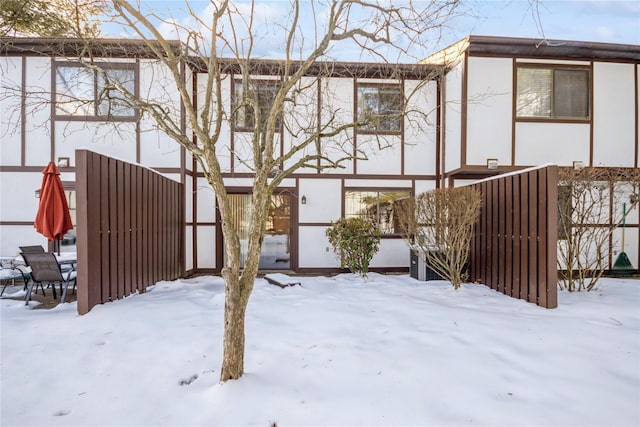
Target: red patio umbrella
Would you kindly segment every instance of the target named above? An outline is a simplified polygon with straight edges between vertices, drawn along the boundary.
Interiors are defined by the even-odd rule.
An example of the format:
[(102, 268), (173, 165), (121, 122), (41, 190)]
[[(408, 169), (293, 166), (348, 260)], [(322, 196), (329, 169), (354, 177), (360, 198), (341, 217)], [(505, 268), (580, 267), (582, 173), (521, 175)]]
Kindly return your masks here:
[(39, 208), (34, 222), (34, 226), (38, 232), (50, 240), (58, 241), (58, 253), (60, 250), (60, 246), (59, 242), (67, 232), (73, 228), (67, 201), (58, 168), (52, 161), (43, 171), (43, 178), (40, 193)]

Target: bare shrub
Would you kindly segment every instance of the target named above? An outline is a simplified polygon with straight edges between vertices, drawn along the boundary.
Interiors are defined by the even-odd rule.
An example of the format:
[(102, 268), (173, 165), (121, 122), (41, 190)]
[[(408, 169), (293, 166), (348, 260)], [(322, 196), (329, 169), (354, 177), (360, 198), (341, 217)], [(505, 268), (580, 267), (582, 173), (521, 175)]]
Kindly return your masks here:
[(420, 194), (402, 203), (398, 209), (399, 218), (404, 227), (403, 236), (418, 256), (422, 257), (429, 266), (442, 277), (451, 282), (456, 290), (467, 278), (466, 266), (468, 261), (471, 239), (473, 235), (473, 227), (479, 218), (481, 203), (481, 196), (479, 192), (471, 188), (442, 188)]
[(592, 168), (572, 169), (567, 168), (559, 170), (558, 255), (558, 267), (561, 272), (559, 287), (571, 291), (592, 290), (604, 273), (609, 263), (609, 247), (612, 234), (622, 222), (622, 211), (616, 208), (626, 202), (630, 210), (638, 204), (638, 194), (640, 194), (640, 172), (636, 169)]

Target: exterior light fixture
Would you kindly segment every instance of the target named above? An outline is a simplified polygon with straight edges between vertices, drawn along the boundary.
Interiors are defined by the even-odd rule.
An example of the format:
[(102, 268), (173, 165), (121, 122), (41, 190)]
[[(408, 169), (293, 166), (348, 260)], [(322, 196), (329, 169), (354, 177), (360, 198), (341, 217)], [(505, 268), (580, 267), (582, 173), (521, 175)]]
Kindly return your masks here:
[(304, 194), (301, 198), (301, 204), (304, 205), (307, 203), (307, 199), (305, 195)]
[(38, 190), (35, 190), (35, 198), (40, 198), (40, 189), (36, 189)]
[(583, 168), (584, 168), (584, 162), (582, 161), (573, 161), (573, 169), (575, 170), (579, 170)]
[(68, 157), (59, 157), (57, 163), (58, 167), (63, 168), (68, 168), (70, 165), (70, 158)]
[(491, 170), (493, 170), (497, 169), (498, 165), (498, 159), (494, 158), (487, 158), (487, 168)]

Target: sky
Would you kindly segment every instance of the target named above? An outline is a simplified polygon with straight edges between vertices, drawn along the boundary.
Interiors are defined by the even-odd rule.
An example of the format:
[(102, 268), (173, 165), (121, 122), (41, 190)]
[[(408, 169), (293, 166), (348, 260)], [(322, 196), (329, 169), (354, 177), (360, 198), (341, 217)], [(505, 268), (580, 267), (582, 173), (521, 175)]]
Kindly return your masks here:
[[(482, 0), (469, 1), (463, 0), (458, 11), (463, 12), (453, 20), (449, 20), (441, 34), (424, 37), (430, 41), (412, 49), (410, 54), (403, 53), (397, 56), (399, 62), (411, 62), (425, 57), (469, 35), (520, 37), (555, 40), (571, 40), (628, 44), (640, 44), (640, 1), (614, 0), (589, 1), (575, 0), (571, 1), (533, 0), (492, 1)], [(286, 23), (289, 10), (289, 0), (278, 0), (266, 2), (256, 2), (258, 11), (254, 26), (264, 31), (254, 50), (255, 56), (269, 58), (282, 58), (283, 32), (278, 26)], [(143, 7), (151, 8), (164, 17), (170, 16), (177, 22), (191, 28), (196, 24), (192, 18), (188, 18), (183, 1), (143, 1)], [(367, 61), (357, 46), (341, 43), (331, 50), (330, 58), (337, 60), (354, 60)], [(313, 34), (314, 25), (310, 17), (311, 3), (307, 2), (308, 7), (302, 7), (302, 29), (307, 45)], [(207, 21), (211, 10), (209, 1), (193, 0), (189, 3), (198, 16)], [(132, 37), (131, 33), (108, 26), (104, 35), (114, 37)], [(177, 39), (169, 25), (161, 25), (161, 31), (166, 38)], [(417, 7), (426, 4), (426, 0), (415, 0)], [(241, 10), (247, 9), (248, 2), (239, 2)]]

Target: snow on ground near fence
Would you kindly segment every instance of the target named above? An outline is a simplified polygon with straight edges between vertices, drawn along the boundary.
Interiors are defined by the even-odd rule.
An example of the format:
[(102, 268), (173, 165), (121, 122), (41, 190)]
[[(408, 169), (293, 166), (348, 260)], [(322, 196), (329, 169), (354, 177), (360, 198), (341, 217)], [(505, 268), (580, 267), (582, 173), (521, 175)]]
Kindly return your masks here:
[(352, 275), (300, 278), (302, 286), (281, 289), (258, 279), (247, 312), (246, 374), (241, 380), (219, 384), (224, 297), (224, 284), (218, 276), (157, 284), (151, 291), (98, 307), (79, 318), (74, 302), (49, 310), (33, 310), (20, 301), (1, 299), (1, 426), (39, 425), (64, 426), (227, 425), (289, 426), (306, 425), (636, 425), (640, 425), (640, 280), (603, 280), (599, 290), (589, 293), (559, 293), (559, 309), (548, 310), (510, 298), (481, 285), (465, 285), (457, 292), (444, 282), (419, 282), (406, 276), (371, 275), (367, 283)]

